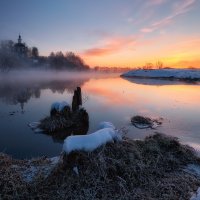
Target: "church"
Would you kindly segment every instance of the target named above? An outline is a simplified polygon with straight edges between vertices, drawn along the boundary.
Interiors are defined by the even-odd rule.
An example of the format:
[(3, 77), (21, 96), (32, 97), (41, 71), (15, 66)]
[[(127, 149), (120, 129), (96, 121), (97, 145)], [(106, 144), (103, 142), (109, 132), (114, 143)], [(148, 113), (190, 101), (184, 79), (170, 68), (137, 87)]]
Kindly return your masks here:
[(28, 52), (28, 48), (25, 43), (22, 43), (22, 40), (21, 35), (19, 35), (18, 40), (18, 41), (19, 42), (15, 43), (14, 48), (14, 50), (19, 56), (26, 57)]

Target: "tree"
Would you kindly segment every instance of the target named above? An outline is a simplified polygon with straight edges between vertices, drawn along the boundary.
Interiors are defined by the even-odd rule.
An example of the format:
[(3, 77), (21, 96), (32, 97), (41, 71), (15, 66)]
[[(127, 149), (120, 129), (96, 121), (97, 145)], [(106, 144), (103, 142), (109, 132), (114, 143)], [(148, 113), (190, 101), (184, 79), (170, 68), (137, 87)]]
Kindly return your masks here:
[(37, 47), (32, 47), (32, 53), (31, 53), (33, 58), (38, 58), (39, 56), (39, 52)]
[(151, 63), (146, 63), (146, 65), (142, 68), (146, 70), (153, 69), (153, 64)]
[(157, 61), (156, 64), (156, 68), (159, 69), (163, 69), (163, 63), (161, 61)]

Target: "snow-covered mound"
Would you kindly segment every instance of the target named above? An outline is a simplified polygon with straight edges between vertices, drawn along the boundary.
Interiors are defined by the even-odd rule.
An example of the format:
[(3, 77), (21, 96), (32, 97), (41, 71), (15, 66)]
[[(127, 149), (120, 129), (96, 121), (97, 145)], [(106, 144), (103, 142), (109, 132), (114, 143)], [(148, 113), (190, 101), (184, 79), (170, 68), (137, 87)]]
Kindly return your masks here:
[(99, 147), (106, 144), (107, 143), (121, 140), (121, 137), (117, 131), (112, 128), (103, 128), (93, 133), (86, 135), (76, 135), (67, 137), (64, 141), (63, 150), (65, 152), (68, 154), (74, 151), (84, 151), (89, 152), (93, 151)]
[(70, 106), (67, 102), (63, 101), (64, 102), (56, 102), (52, 103), (51, 107), (51, 111), (55, 109), (55, 110), (60, 112), (66, 107), (70, 107)]
[(181, 69), (155, 69), (153, 70), (132, 70), (121, 75), (122, 76), (126, 77), (130, 77), (153, 78), (166, 78), (183, 79), (196, 79), (200, 80), (200, 70)]
[(104, 122), (106, 121), (102, 122), (99, 124), (99, 129), (107, 128), (111, 128), (115, 129), (115, 126), (110, 122)]

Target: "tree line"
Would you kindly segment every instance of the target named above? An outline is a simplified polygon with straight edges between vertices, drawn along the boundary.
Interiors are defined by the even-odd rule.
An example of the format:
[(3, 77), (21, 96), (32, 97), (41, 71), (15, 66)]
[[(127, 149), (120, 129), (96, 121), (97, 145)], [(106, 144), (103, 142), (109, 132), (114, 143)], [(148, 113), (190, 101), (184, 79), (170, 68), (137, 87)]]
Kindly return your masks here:
[(85, 64), (84, 60), (79, 56), (72, 52), (66, 52), (65, 54), (61, 51), (57, 52), (53, 52), (48, 56), (41, 56), (39, 55), (39, 51), (37, 47), (28, 47), (24, 42), (23, 45), (23, 55), (16, 51), (15, 45), (18, 43), (15, 43), (11, 40), (4, 40), (0, 42), (0, 71), (7, 72), (11, 70), (24, 69), (42, 69), (63, 70), (88, 70), (89, 66)]

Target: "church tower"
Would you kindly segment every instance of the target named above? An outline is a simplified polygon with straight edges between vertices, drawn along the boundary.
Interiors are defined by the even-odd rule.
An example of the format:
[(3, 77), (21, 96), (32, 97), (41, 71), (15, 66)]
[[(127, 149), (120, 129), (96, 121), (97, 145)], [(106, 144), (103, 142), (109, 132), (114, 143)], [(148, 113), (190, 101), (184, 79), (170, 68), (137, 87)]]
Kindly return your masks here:
[(19, 33), (18, 42), (20, 45), (22, 41), (21, 36)]
[(25, 43), (22, 43), (22, 39), (20, 33), (19, 35), (17, 44), (16, 42), (14, 46), (15, 52), (19, 55), (17, 56), (27, 57), (28, 49)]

